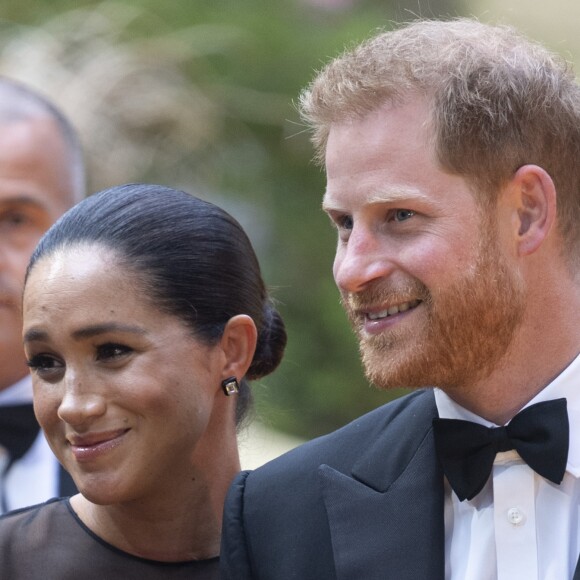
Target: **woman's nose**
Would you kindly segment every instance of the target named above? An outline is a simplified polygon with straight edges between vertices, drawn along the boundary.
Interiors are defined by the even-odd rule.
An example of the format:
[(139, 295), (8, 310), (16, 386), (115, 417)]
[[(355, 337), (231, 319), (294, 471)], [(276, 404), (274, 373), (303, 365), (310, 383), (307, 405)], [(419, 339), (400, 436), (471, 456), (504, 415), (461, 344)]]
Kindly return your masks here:
[(101, 416), (106, 412), (106, 404), (102, 395), (98, 392), (84, 385), (80, 379), (76, 378), (71, 378), (66, 381), (65, 392), (58, 408), (58, 415), (61, 420), (68, 424), (75, 426), (81, 425)]

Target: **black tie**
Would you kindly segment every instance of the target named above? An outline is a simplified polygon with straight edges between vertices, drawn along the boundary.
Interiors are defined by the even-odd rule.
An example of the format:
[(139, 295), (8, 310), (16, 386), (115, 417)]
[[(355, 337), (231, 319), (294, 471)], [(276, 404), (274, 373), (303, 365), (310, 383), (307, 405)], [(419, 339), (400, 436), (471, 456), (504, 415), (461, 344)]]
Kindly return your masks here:
[(569, 426), (565, 398), (530, 405), (514, 417), (508, 425), (496, 428), (490, 428), (468, 421), (449, 419), (434, 419), (433, 424), (436, 450), (448, 481), (460, 500), (471, 499), (481, 491), (490, 475), (496, 453), (515, 449), (521, 457), (532, 469), (545, 478), (558, 484), (562, 481), (566, 468), (569, 443)]
[(0, 445), (6, 449), (10, 457), (10, 464), (19, 459), (25, 454), (32, 445), (39, 432), (39, 426), (34, 414), (32, 404), (21, 404), (23, 405), (4, 406), (0, 406)]

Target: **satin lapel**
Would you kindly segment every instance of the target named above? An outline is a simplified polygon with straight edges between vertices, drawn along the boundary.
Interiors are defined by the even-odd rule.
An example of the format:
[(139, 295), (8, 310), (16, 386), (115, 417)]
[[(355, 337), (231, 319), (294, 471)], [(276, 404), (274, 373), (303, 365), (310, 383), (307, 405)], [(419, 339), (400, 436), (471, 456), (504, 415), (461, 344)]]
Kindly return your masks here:
[(443, 476), (435, 456), (431, 422), (437, 411), (432, 394), (426, 393), (388, 423), (382, 434), (354, 466), (351, 477), (323, 464), (318, 470), (330, 528), (337, 576), (337, 580), (444, 580)]
[(572, 580), (580, 580), (580, 559), (579, 559), (577, 564), (575, 572)]

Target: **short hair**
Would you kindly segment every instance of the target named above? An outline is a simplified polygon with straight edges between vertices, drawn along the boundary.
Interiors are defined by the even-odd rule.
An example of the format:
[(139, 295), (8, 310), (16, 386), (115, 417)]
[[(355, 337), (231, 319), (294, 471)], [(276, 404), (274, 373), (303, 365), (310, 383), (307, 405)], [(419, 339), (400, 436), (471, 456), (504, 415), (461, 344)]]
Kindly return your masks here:
[(450, 21), (417, 21), (394, 31), (382, 32), (329, 63), (300, 96), (301, 116), (311, 127), (318, 160), (323, 161), (331, 124), (361, 118), (389, 102), (396, 105), (414, 96), (424, 97), (429, 102), (434, 152), (439, 163), (444, 170), (464, 177), (481, 203), (496, 201), (500, 189), (523, 164), (535, 164), (545, 169), (553, 179), (558, 193), (558, 227), (568, 247), (567, 254), (577, 255), (580, 241), (580, 89), (568, 63), (542, 46), (527, 39), (511, 27), (486, 25), (470, 18)]
[[(210, 346), (218, 342), (229, 319), (237, 314), (248, 314), (254, 321), (258, 331), (257, 348), (245, 378), (251, 380), (263, 377), (274, 371), (281, 361), (286, 343), (286, 333), (283, 321), (269, 297), (262, 278), (258, 261), (249, 239), (239, 223), (225, 211), (213, 204), (181, 191), (157, 185), (129, 184), (114, 187), (88, 197), (64, 214), (43, 236), (31, 258), (26, 278), (39, 260), (59, 250), (79, 245), (94, 244), (111, 250), (129, 275), (133, 274), (154, 307), (177, 318), (192, 330), (191, 334)], [(238, 426), (247, 413), (252, 399), (247, 380), (241, 380), (236, 419)]]
[(70, 175), (72, 200), (71, 204), (82, 200), (86, 194), (86, 177), (83, 151), (78, 134), (72, 124), (58, 107), (45, 97), (28, 86), (4, 76), (0, 76), (0, 123), (33, 120), (43, 118), (52, 119), (63, 140), (67, 157), (67, 169)]

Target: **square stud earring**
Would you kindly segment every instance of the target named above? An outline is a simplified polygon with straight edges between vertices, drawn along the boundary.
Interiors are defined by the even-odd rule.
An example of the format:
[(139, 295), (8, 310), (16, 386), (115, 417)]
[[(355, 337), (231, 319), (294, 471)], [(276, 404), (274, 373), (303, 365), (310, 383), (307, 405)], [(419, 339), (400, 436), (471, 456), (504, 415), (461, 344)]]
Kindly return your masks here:
[(222, 388), (226, 396), (230, 396), (235, 394), (239, 392), (239, 384), (235, 376), (231, 376), (233, 377), (229, 377), (222, 381)]

